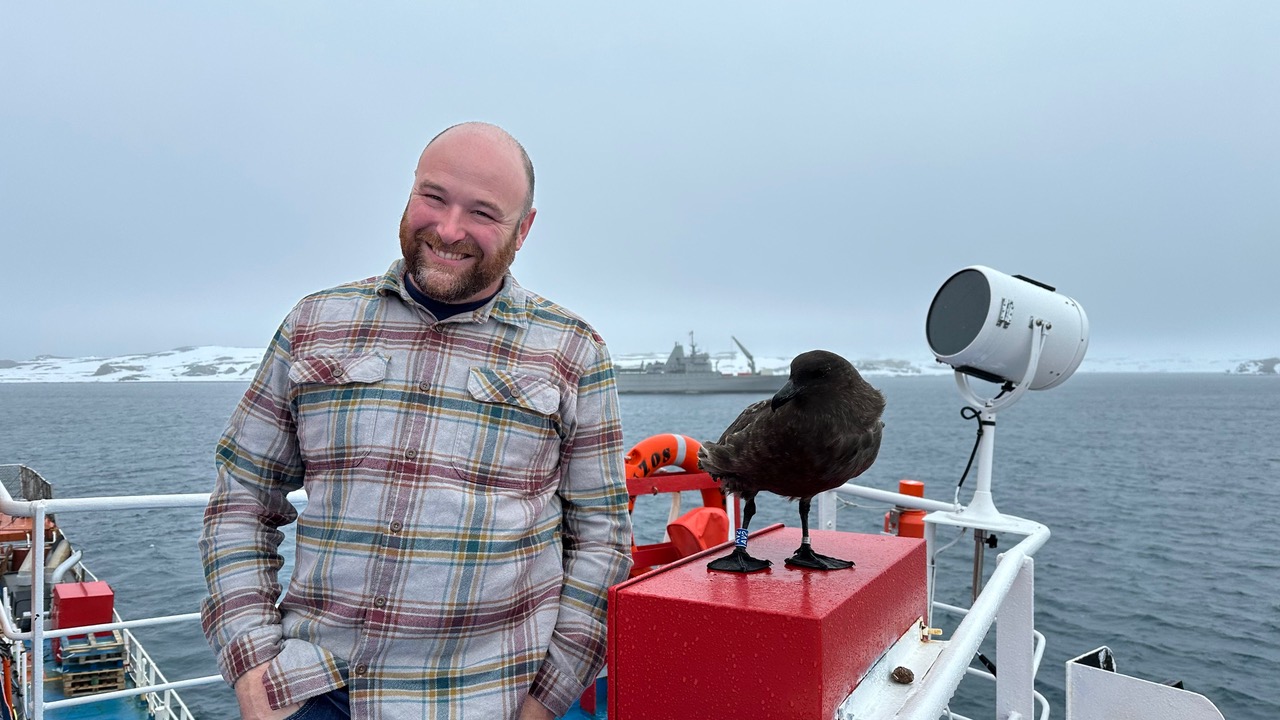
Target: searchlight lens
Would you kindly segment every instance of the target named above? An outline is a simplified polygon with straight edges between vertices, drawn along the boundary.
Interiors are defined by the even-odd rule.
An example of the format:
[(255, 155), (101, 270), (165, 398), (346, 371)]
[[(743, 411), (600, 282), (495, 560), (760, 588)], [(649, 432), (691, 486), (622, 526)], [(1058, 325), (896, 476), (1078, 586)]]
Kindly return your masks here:
[(993, 382), (1021, 382), (1030, 363), (1033, 342), (1040, 342), (1036, 322), (1042, 323), (1046, 329), (1037, 368), (1029, 387), (1033, 390), (1048, 389), (1065, 381), (1079, 367), (1088, 345), (1088, 321), (1083, 308), (1073, 299), (1057, 293), (1054, 288), (1021, 276), (1011, 276), (984, 266), (962, 268), (943, 284), (931, 303), (926, 322), (927, 341), (937, 360), (967, 374)]

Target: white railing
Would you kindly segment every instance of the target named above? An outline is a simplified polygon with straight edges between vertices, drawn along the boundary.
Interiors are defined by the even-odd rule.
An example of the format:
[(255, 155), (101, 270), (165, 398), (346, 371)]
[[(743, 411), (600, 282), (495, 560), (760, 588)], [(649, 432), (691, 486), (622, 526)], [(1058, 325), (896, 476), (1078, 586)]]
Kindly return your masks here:
[[(930, 512), (925, 519), (928, 564), (929, 627), (938, 613), (959, 615), (962, 619), (921, 678), (897, 705), (874, 701), (871, 712), (857, 714), (858, 720), (888, 719), (913, 720), (969, 720), (950, 711), (948, 703), (965, 676), (979, 677), (996, 683), (996, 717), (1005, 720), (1030, 720), (1039, 704), (1039, 720), (1047, 720), (1050, 714), (1048, 701), (1033, 688), (1045, 649), (1045, 637), (1034, 628), (1034, 555), (1049, 538), (1049, 529), (1037, 523), (992, 511), (968, 513), (963, 506), (848, 484), (818, 498), (819, 527), (835, 529), (836, 494)], [(45, 628), (44, 582), (32, 582), (31, 630), (23, 632), (10, 614), (7, 591), (1, 592), (0, 625), (14, 652), (13, 662), (24, 690), (26, 717), (42, 720), (47, 710), (144, 695), (149, 712), (158, 720), (195, 720), (176, 690), (221, 682), (219, 674), (169, 682), (130, 629), (199, 621), (198, 612), (139, 619), (66, 629)], [(136, 687), (45, 703), (43, 695), (44, 639), (122, 629), (128, 651), (130, 676)], [(1023, 537), (1020, 542), (997, 557), (997, 566), (969, 609), (934, 601), (934, 579), (938, 554), (951, 544), (939, 548), (934, 540), (939, 526), (994, 532)], [(0, 512), (13, 516), (33, 518), (31, 558), (33, 579), (45, 577), (45, 517), (53, 513), (207, 506), (208, 494), (189, 494), (17, 501), (0, 482)], [(970, 665), (994, 623), (996, 630), (998, 676)], [(306, 503), (305, 494), (298, 490), (288, 496), (296, 506)], [(27, 665), (23, 643), (29, 642), (36, 660)], [(863, 682), (849, 700), (870, 689)], [(1120, 682), (1130, 679), (1119, 675), (1107, 681)], [(16, 466), (0, 466), (1, 476)], [(975, 563), (975, 577), (981, 578), (980, 565)], [(20, 468), (41, 482), (39, 474)]]
[[(199, 612), (108, 623), (68, 629), (46, 628), (44, 583), (32, 581), (31, 631), (21, 631), (15, 618), (10, 617), (7, 600), (0, 610), (0, 623), (4, 636), (19, 646), (24, 641), (29, 641), (35, 661), (30, 663), (30, 673), (26, 673), (26, 662), (20, 666), (27, 717), (42, 720), (47, 710), (108, 701), (118, 698), (144, 695), (149, 710), (157, 720), (195, 720), (176, 690), (222, 682), (220, 674), (169, 682), (129, 629), (199, 621)], [(44, 639), (122, 629), (129, 655), (129, 675), (136, 687), (48, 702), (44, 701)], [(208, 493), (137, 496), (96, 497), (68, 499), (15, 500), (4, 486), (0, 483), (0, 512), (17, 517), (31, 517), (33, 521), (31, 557), (33, 578), (44, 578), (47, 540), (42, 530), (47, 516), (52, 513), (129, 510), (184, 507), (201, 508), (208, 504)], [(26, 468), (18, 468), (20, 477), (26, 479), (26, 472), (43, 483), (38, 474)], [(288, 496), (295, 503), (305, 502), (305, 495), (300, 492)], [(13, 470), (15, 466), (0, 466), (0, 469)]]
[[(130, 630), (123, 630), (129, 652), (129, 673), (134, 682), (135, 687), (151, 687), (168, 684), (168, 680)], [(145, 697), (149, 714), (156, 720), (194, 720), (193, 716), (176, 691), (171, 689), (161, 692), (148, 692)]]
[[(1048, 540), (1049, 530), (1038, 524), (1009, 516), (967, 518), (959, 505), (849, 484), (835, 490), (837, 494), (933, 512), (925, 519), (929, 551), (929, 600), (932, 611), (959, 614), (963, 618), (930, 668), (927, 682), (922, 682), (901, 707), (882, 717), (930, 720), (941, 717), (965, 719), (949, 711), (947, 705), (962, 680), (969, 675), (993, 680), (997, 687), (997, 718), (1032, 718), (1034, 702), (1041, 705), (1040, 720), (1049, 718), (1049, 705), (1033, 686), (1044, 650), (1044, 636), (1034, 629), (1033, 600), (1034, 553)], [(134, 688), (48, 702), (43, 699), (44, 663), (32, 662), (30, 677), (25, 678), (28, 717), (43, 720), (44, 711), (144, 694), (149, 710), (157, 720), (195, 720), (177, 693), (179, 689), (221, 682), (219, 674), (169, 682), (129, 629), (199, 621), (198, 612), (139, 619), (71, 629), (45, 628), (43, 583), (32, 582), (32, 631), (22, 633), (8, 615), (7, 606), (0, 614), (4, 635), (12, 640), (30, 640), (32, 648), (42, 648), (46, 638), (120, 629), (125, 633)], [(937, 550), (933, 531), (938, 524), (1006, 532), (1025, 536), (1018, 544), (998, 557), (998, 564), (971, 608), (961, 608), (933, 601), (933, 575)], [(186, 494), (17, 501), (0, 485), (0, 511), (13, 516), (33, 517), (33, 528), (42, 528), (49, 513), (127, 510), (184, 507), (198, 508), (207, 505), (209, 494)], [(997, 626), (998, 677), (970, 665), (993, 623)], [(46, 540), (43, 532), (33, 532), (33, 577), (43, 577)], [(819, 499), (820, 527), (834, 527), (835, 514), (833, 498), (827, 496)], [(289, 496), (295, 503), (306, 502), (302, 493)]]
[[(933, 512), (925, 519), (929, 549), (929, 602), (934, 611), (958, 614), (963, 618), (930, 668), (927, 682), (921, 682), (903, 705), (882, 717), (928, 720), (944, 717), (966, 720), (948, 710), (947, 704), (965, 675), (993, 679), (997, 687), (997, 718), (1032, 718), (1033, 702), (1041, 704), (1040, 720), (1048, 719), (1049, 706), (1033, 686), (1044, 649), (1044, 636), (1035, 631), (1033, 616), (1033, 555), (1050, 536), (1042, 525), (1009, 516), (964, 519), (963, 506), (864, 487), (850, 483), (835, 490), (836, 494)], [(43, 583), (32, 582), (32, 631), (21, 633), (4, 608), (0, 615), (5, 636), (13, 640), (30, 640), (32, 648), (43, 648), (43, 639), (119, 629), (126, 635), (134, 688), (48, 702), (43, 699), (44, 663), (32, 662), (30, 677), (25, 678), (29, 717), (41, 720), (47, 710), (146, 694), (147, 707), (157, 720), (194, 720), (176, 690), (223, 681), (219, 675), (169, 682), (129, 629), (198, 621), (198, 612), (141, 619), (70, 629), (45, 628)], [(961, 608), (933, 601), (933, 575), (937, 550), (932, 533), (938, 524), (1006, 532), (1026, 536), (1016, 546), (999, 556), (997, 567), (971, 608)], [(32, 517), (34, 528), (42, 528), (49, 513), (127, 510), (184, 507), (199, 508), (207, 505), (209, 494), (186, 494), (17, 501), (0, 485), (0, 511), (13, 516)], [(997, 656), (1001, 668), (998, 678), (970, 665), (993, 623), (997, 625)], [(43, 577), (46, 539), (43, 532), (33, 532), (33, 577)], [(834, 497), (819, 498), (820, 527), (835, 527)], [(301, 492), (289, 496), (296, 503), (306, 502)]]
[[(948, 704), (965, 676), (981, 677), (996, 683), (995, 718), (1031, 720), (1037, 703), (1040, 708), (1039, 720), (1047, 720), (1051, 711), (1046, 698), (1033, 687), (1045, 648), (1045, 636), (1034, 628), (1034, 554), (1049, 539), (1049, 530), (1040, 524), (1010, 516), (985, 514), (966, 518), (962, 506), (847, 483), (835, 490), (834, 494), (931, 512), (926, 518), (926, 537), (929, 567), (928, 599), (932, 614), (927, 624), (936, 625), (933, 619), (939, 612), (957, 615), (963, 618), (930, 666), (924, 680), (895, 707), (881, 707), (873, 713), (876, 718), (911, 720), (934, 720), (941, 717), (957, 720), (969, 720), (949, 710)], [(997, 566), (970, 608), (962, 608), (934, 600), (934, 575), (939, 551), (934, 533), (939, 525), (1021, 535), (1024, 539), (997, 557)], [(971, 665), (993, 624), (996, 628), (998, 676)], [(824, 528), (835, 528), (835, 497), (820, 498), (820, 520)]]

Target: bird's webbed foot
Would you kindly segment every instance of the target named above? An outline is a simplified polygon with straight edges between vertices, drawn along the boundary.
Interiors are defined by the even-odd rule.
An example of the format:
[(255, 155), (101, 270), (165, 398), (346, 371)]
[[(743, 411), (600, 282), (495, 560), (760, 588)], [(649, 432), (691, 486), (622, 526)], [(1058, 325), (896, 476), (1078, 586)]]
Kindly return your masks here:
[(744, 548), (736, 547), (731, 554), (717, 559), (707, 564), (707, 569), (714, 571), (740, 573), (752, 573), (767, 569), (772, 565), (771, 561), (759, 559), (750, 556)]
[(815, 553), (808, 544), (804, 544), (796, 551), (794, 555), (786, 560), (785, 564), (790, 567), (800, 567), (821, 570), (831, 570), (852, 568), (856, 564), (851, 561), (843, 560)]

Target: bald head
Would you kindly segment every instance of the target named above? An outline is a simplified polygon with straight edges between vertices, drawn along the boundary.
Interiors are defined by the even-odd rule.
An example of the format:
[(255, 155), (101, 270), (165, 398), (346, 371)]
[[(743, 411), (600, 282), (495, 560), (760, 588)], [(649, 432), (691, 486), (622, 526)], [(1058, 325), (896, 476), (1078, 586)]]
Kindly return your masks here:
[(469, 121), (450, 126), (433, 137), (426, 147), (428, 148), (446, 135), (465, 142), (497, 143), (510, 149), (514, 154), (513, 159), (519, 163), (527, 181), (527, 188), (521, 214), (522, 218), (528, 215), (533, 206), (535, 183), (534, 169), (531, 160), (522, 145), (509, 133), (497, 125), (478, 121)]

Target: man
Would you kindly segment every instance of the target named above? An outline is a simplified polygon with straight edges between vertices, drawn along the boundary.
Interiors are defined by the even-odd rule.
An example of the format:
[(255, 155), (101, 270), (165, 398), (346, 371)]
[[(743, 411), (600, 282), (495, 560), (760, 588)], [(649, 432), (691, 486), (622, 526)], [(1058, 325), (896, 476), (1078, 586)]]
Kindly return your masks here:
[[(402, 255), (384, 275), (310, 295), (282, 323), (248, 392), (238, 406), (217, 449), (218, 474), (200, 542), (210, 594), (202, 609), (204, 629), (246, 719), (345, 717), (366, 718), (549, 718), (561, 714), (595, 677), (603, 662), (606, 591), (630, 566), (620, 426), (612, 366), (604, 343), (582, 319), (519, 286), (507, 271), (534, 221), (532, 166), (519, 142), (494, 125), (467, 123), (444, 130), (423, 150), (400, 226)], [(278, 608), (279, 527), (297, 519), (296, 565)], [(309, 500), (299, 514), (284, 496), (304, 486)]]

